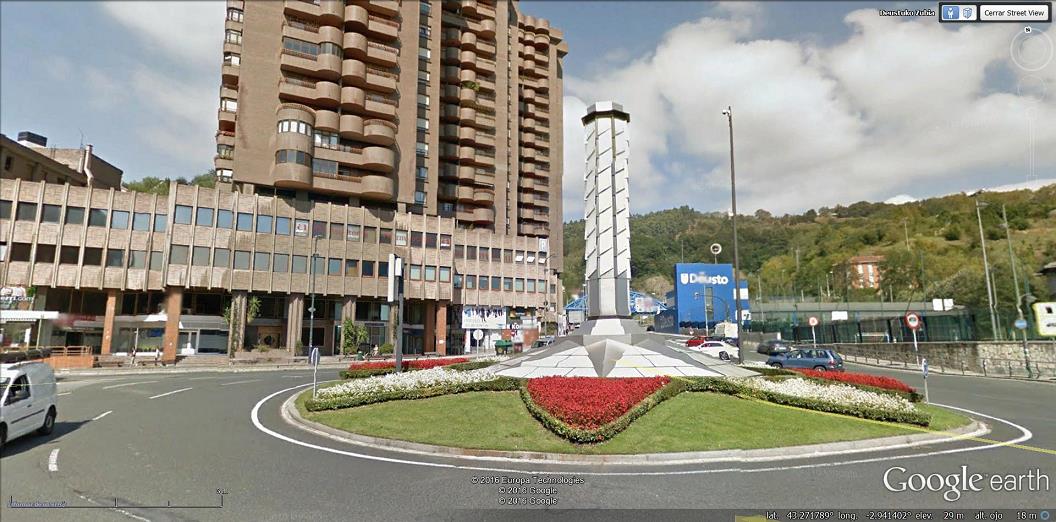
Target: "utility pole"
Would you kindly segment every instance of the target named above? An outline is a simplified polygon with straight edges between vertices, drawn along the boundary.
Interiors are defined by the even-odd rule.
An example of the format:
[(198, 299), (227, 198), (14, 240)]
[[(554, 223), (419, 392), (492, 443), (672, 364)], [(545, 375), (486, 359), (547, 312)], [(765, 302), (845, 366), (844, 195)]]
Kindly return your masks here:
[(986, 281), (986, 285), (989, 311), (992, 333), (992, 339), (997, 341), (998, 335), (997, 322), (994, 301), (994, 295), (993, 288), (990, 277), (990, 271), (985, 241), (985, 236), (981, 218), (981, 210), (987, 203), (980, 201), (978, 197), (981, 192), (980, 190), (969, 195), (975, 198), (975, 204), (979, 229), (984, 268), (984, 274)]
[(314, 327), (315, 305), (315, 279), (317, 275), (316, 267), (317, 247), (317, 243), (321, 236), (315, 235), (313, 239), (311, 262), (310, 273), (311, 271), (310, 281), (311, 291), (310, 289), (311, 298), (309, 310), (310, 314), (309, 339), (308, 353), (311, 354), (314, 344)]
[[(1024, 321), (1025, 319), (1021, 304), (1022, 298), (1018, 284), (1018, 278), (1015, 260), (1010, 234), (1010, 230), (1007, 219), (1006, 207), (1002, 203), (1002, 212), (1003, 224), (1006, 234), (1006, 240), (1008, 244), (1011, 271), (1013, 276), (1015, 291), (1017, 316), (1019, 321)], [(1022, 338), (1022, 349), (1028, 378), (1033, 378), (1032, 374), (1028, 342), (1026, 328), (1020, 330)]]
[(744, 364), (744, 354), (741, 348), (743, 335), (742, 320), (742, 313), (739, 278), (739, 264), (736, 197), (734, 150), (733, 118), (731, 105), (724, 112), (728, 119), (730, 151), (731, 185), (731, 198), (733, 241), (734, 283), (734, 294), (738, 340), (738, 363)]

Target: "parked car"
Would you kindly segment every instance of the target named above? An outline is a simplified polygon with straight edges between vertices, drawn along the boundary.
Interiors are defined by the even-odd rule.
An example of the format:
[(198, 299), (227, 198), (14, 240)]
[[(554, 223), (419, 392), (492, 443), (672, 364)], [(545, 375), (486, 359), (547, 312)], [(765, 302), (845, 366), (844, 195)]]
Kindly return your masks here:
[(705, 340), (692, 346), (687, 343), (688, 348), (719, 358), (723, 360), (728, 360), (732, 357), (737, 357), (739, 351), (738, 347), (723, 341), (715, 340)]
[(718, 341), (710, 336), (697, 335), (692, 337), (686, 341), (686, 347), (694, 347), (699, 346), (706, 342), (713, 341)]
[(798, 348), (782, 353), (771, 354), (767, 361), (767, 365), (777, 368), (799, 368), (834, 371), (844, 371), (844, 359), (832, 348)]
[(790, 351), (792, 348), (788, 342), (780, 339), (774, 339), (761, 342), (757, 348), (757, 353), (768, 355), (771, 355), (777, 353), (784, 353)]
[(9, 364), (0, 364), (0, 448), (9, 441), (35, 431), (39, 434), (46, 435), (52, 433), (57, 414), (56, 403), (56, 382), (54, 372), (48, 364), (34, 361)]

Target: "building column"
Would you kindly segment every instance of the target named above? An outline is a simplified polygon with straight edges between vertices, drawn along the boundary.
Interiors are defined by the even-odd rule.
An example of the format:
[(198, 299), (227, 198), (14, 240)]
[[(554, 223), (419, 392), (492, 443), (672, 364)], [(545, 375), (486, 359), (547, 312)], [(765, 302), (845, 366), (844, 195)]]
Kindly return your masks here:
[[(165, 364), (175, 363), (178, 347), (180, 316), (181, 318), (183, 288), (177, 287), (169, 287), (166, 292), (165, 305), (166, 321), (163, 339), (163, 354), (162, 359)], [(104, 338), (104, 347), (106, 342)]]
[(423, 352), (436, 352), (438, 351), (435, 327), (435, 317), (436, 301), (424, 301), (425, 307), (423, 321), (424, 321), (423, 330)]
[(105, 306), (101, 352), (102, 355), (109, 355), (112, 351), (112, 343), (114, 331), (114, 320), (116, 312), (118, 290), (107, 290)]
[(304, 299), (304, 294), (299, 293), (289, 294), (287, 301), (287, 317), (285, 338), (286, 348), (291, 355), (297, 355), (296, 350), (297, 345), (301, 338), (302, 330)]
[[(37, 325), (36, 342), (37, 346), (47, 346), (51, 344), (51, 338), (53, 327), (53, 320), (39, 320)], [(46, 311), (47, 307), (48, 287), (38, 287), (34, 296), (32, 306), (32, 310)], [(1, 164), (3, 159), (0, 159)]]
[(243, 350), (245, 345), (245, 338), (248, 298), (248, 292), (244, 291), (233, 291), (232, 295), (229, 329), (229, 344), (235, 344), (228, 350), (232, 354), (237, 351)]
[(447, 355), (447, 314), (448, 308), (446, 303), (438, 302), (436, 306), (435, 324), (436, 350), (440, 355)]

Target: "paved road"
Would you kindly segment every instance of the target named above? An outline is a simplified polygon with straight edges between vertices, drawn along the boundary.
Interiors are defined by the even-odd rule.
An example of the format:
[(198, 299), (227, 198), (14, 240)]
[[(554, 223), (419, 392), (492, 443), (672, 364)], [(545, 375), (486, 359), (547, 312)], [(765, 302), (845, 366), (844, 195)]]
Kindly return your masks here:
[[(508, 518), (509, 512), (472, 510), (500, 508), (498, 486), (474, 484), (475, 477), (500, 475), (525, 479), (524, 466), (482, 461), (476, 465), (509, 471), (485, 471), (455, 467), (465, 463), (443, 458), (412, 458), (434, 466), (401, 462), (412, 457), (347, 445), (307, 434), (282, 422), (278, 406), (293, 391), (280, 394), (260, 406), (260, 421), (267, 428), (304, 442), (371, 457), (356, 457), (298, 445), (261, 432), (251, 421), (250, 411), (264, 396), (310, 382), (309, 371), (279, 371), (244, 374), (214, 373), (75, 378), (60, 384), (59, 421), (53, 436), (14, 440), (0, 459), (0, 517), (4, 522), (32, 520), (451, 520)], [(561, 478), (580, 477), (584, 484), (556, 486), (557, 509), (586, 508), (914, 508), (1055, 508), (1056, 454), (1006, 446), (984, 450), (906, 457), (940, 448), (746, 465), (722, 464), (673, 468), (576, 468), (531, 466), (530, 470), (558, 472)], [(1034, 436), (1024, 445), (1056, 451), (1056, 386), (960, 376), (933, 376), (930, 382), (931, 400), (1006, 419), (1031, 431)], [(1049, 476), (1049, 492), (970, 492), (954, 503), (942, 501), (941, 493), (893, 493), (883, 489), (883, 472), (896, 464), (911, 473), (955, 473), (965, 464), (971, 473), (1020, 475), (1038, 469)], [(96, 509), (13, 510), (7, 503), (14, 501), (64, 501), (71, 505), (98, 505)], [(991, 438), (1010, 441), (1022, 432), (1006, 424), (988, 420), (994, 428)], [(868, 369), (913, 381), (917, 376), (896, 371)], [(963, 441), (940, 449), (966, 449), (983, 444)], [(555, 512), (584, 521), (585, 513)], [(605, 519), (621, 519), (620, 513), (608, 513)], [(327, 371), (325, 378), (336, 378), (336, 371)]]

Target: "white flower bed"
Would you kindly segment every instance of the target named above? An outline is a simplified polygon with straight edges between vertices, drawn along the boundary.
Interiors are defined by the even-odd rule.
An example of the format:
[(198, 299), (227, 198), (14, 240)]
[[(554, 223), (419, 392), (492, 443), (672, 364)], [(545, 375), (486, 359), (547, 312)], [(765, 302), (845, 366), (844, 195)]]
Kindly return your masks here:
[(769, 380), (758, 378), (748, 378), (737, 381), (743, 385), (754, 389), (792, 396), (849, 406), (862, 406), (890, 411), (905, 412), (915, 411), (914, 406), (907, 400), (901, 397), (867, 391), (843, 384), (820, 384), (800, 378), (794, 378), (779, 380)]
[(499, 377), (486, 368), (468, 371), (457, 371), (438, 367), (430, 369), (413, 371), (407, 371), (353, 380), (334, 386), (318, 390), (318, 396), (323, 399), (349, 395), (350, 396), (370, 395), (391, 392), (403, 391), (452, 384), (466, 384), (489, 381)]
[(765, 368), (769, 367), (765, 362), (759, 361), (747, 361), (740, 365), (743, 367), (754, 368), (756, 367)]

